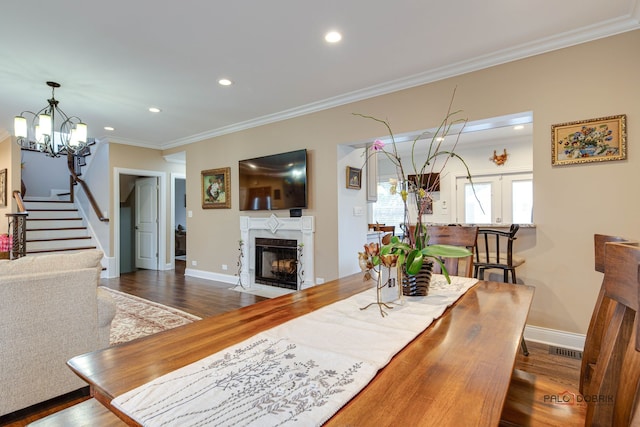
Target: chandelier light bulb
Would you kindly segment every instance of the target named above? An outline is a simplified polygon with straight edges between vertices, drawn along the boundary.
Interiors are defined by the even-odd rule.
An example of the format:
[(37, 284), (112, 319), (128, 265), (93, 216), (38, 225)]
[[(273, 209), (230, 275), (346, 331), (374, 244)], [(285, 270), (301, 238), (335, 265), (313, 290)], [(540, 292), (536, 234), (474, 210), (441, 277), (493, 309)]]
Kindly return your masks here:
[(48, 136), (52, 135), (52, 124), (51, 115), (47, 114), (40, 114), (38, 119), (39, 121), (40, 130), (43, 135), (48, 135)]
[(26, 138), (28, 129), (27, 124), (27, 120), (25, 117), (21, 116), (16, 116), (14, 119), (14, 128), (15, 136), (18, 138)]
[(76, 125), (76, 129), (75, 127), (78, 142), (85, 143), (87, 140), (87, 125), (81, 122)]
[(78, 132), (76, 128), (75, 128), (73, 129), (72, 129), (70, 134), (69, 145), (72, 147), (77, 147), (79, 144)]

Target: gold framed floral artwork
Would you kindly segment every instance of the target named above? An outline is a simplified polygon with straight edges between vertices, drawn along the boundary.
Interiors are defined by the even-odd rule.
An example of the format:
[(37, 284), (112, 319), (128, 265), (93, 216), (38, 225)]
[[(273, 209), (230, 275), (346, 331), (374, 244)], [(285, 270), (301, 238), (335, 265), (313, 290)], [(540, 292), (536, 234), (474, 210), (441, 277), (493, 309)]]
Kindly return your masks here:
[(230, 167), (216, 169), (204, 170), (201, 173), (201, 183), (202, 209), (231, 208), (230, 179)]
[(552, 135), (552, 165), (562, 165), (617, 160), (623, 160), (627, 158), (626, 139), (626, 114), (552, 125), (551, 131)]
[(351, 189), (361, 189), (361, 177), (362, 169), (348, 166), (346, 168), (346, 188)]

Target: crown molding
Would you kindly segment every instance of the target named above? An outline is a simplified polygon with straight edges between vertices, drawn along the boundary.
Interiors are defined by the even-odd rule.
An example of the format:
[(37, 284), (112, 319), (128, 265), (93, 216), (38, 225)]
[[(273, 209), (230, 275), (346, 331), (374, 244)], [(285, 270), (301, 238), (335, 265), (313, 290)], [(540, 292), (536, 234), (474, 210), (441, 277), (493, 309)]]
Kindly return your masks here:
[(579, 29), (499, 51), (491, 54), (478, 56), (470, 59), (403, 78), (358, 90), (327, 99), (230, 125), (171, 141), (161, 145), (161, 149), (169, 149), (236, 132), (332, 108), (362, 100), (418, 86), (521, 59), (580, 44), (634, 30), (640, 29), (640, 7), (636, 1), (632, 6), (629, 14), (624, 17), (606, 21)]

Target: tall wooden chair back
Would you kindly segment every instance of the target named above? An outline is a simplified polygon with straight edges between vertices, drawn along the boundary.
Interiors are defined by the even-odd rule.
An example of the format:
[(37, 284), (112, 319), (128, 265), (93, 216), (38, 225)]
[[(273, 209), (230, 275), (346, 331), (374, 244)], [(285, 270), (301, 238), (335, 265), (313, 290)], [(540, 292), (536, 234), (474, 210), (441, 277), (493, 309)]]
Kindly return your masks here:
[[(600, 353), (600, 345), (602, 341), (602, 336), (606, 327), (610, 322), (613, 312), (613, 305), (611, 299), (605, 297), (605, 289), (603, 280), (594, 308), (585, 340), (582, 362), (579, 391), (583, 394), (593, 376), (593, 372)], [(638, 245), (638, 242), (629, 240), (623, 237), (598, 234), (594, 234), (594, 263), (596, 271), (605, 273), (605, 243), (612, 242), (625, 243), (629, 245)]]
[[(468, 277), (472, 277), (473, 273), (473, 256), (478, 234), (478, 227), (472, 226), (427, 226), (427, 231), (429, 238), (429, 244), (439, 244), (464, 247), (471, 251), (471, 255), (464, 258), (446, 258), (442, 260), (450, 275), (454, 275)], [(434, 271), (439, 272), (441, 267), (436, 263)]]
[(621, 243), (605, 243), (604, 300), (611, 300), (612, 314), (608, 324), (603, 329), (599, 355), (592, 374), (585, 386), (583, 396), (601, 396), (594, 402), (588, 402), (585, 425), (601, 425), (624, 426), (629, 425), (633, 412), (640, 379), (640, 345), (638, 331), (638, 316), (640, 280), (640, 247)]
[[(581, 392), (573, 391), (567, 385), (552, 379), (514, 369), (508, 395), (502, 413), (502, 425), (574, 425), (597, 426), (629, 426), (638, 412), (637, 404), (640, 381), (640, 342), (638, 313), (640, 282), (640, 247), (624, 243), (609, 242), (604, 244), (604, 262), (603, 301), (599, 315), (609, 316), (600, 330), (590, 330), (590, 339), (599, 340), (599, 351), (596, 363), (588, 366), (589, 374)], [(555, 400), (548, 397), (559, 395), (564, 398)]]

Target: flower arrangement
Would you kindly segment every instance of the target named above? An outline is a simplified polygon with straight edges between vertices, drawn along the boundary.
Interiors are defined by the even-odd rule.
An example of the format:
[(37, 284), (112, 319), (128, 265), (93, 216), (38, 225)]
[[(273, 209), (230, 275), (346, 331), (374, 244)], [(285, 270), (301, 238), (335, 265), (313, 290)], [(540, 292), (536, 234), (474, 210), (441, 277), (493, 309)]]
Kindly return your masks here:
[[(430, 258), (440, 264), (444, 276), (450, 282), (449, 275), (440, 257), (467, 257), (472, 253), (465, 248), (446, 245), (430, 245), (426, 226), (423, 222), (423, 214), (427, 213), (432, 207), (434, 188), (438, 187), (441, 174), (451, 159), (459, 161), (465, 168), (468, 177), (471, 181), (471, 175), (467, 164), (463, 158), (455, 152), (462, 131), (467, 120), (457, 117), (462, 111), (452, 111), (453, 100), (455, 96), (455, 89), (447, 113), (434, 134), (423, 133), (417, 136), (412, 143), (408, 164), (404, 163), (398, 150), (393, 132), (388, 122), (371, 116), (355, 113), (355, 115), (378, 122), (385, 126), (389, 134), (390, 142), (386, 143), (379, 139), (375, 140), (365, 154), (367, 159), (372, 155), (379, 153), (386, 156), (395, 166), (397, 177), (391, 180), (390, 194), (399, 194), (404, 204), (404, 214), (405, 234), (402, 240), (395, 235), (379, 249), (379, 254), (375, 255), (370, 253), (369, 260), (372, 266), (379, 265), (384, 256), (396, 256), (398, 266), (404, 266), (406, 274), (415, 275), (421, 270), (423, 262)], [(445, 137), (454, 136), (455, 140), (451, 148), (446, 148), (443, 144)], [(410, 203), (417, 209), (416, 219), (410, 218)], [(428, 178), (432, 173), (437, 173), (437, 177), (432, 183)], [(425, 150), (419, 150), (419, 144), (426, 143)], [(421, 152), (426, 152), (425, 157), (418, 158)], [(414, 175), (415, 179), (409, 180), (409, 175)], [(407, 227), (415, 223), (415, 227)]]

